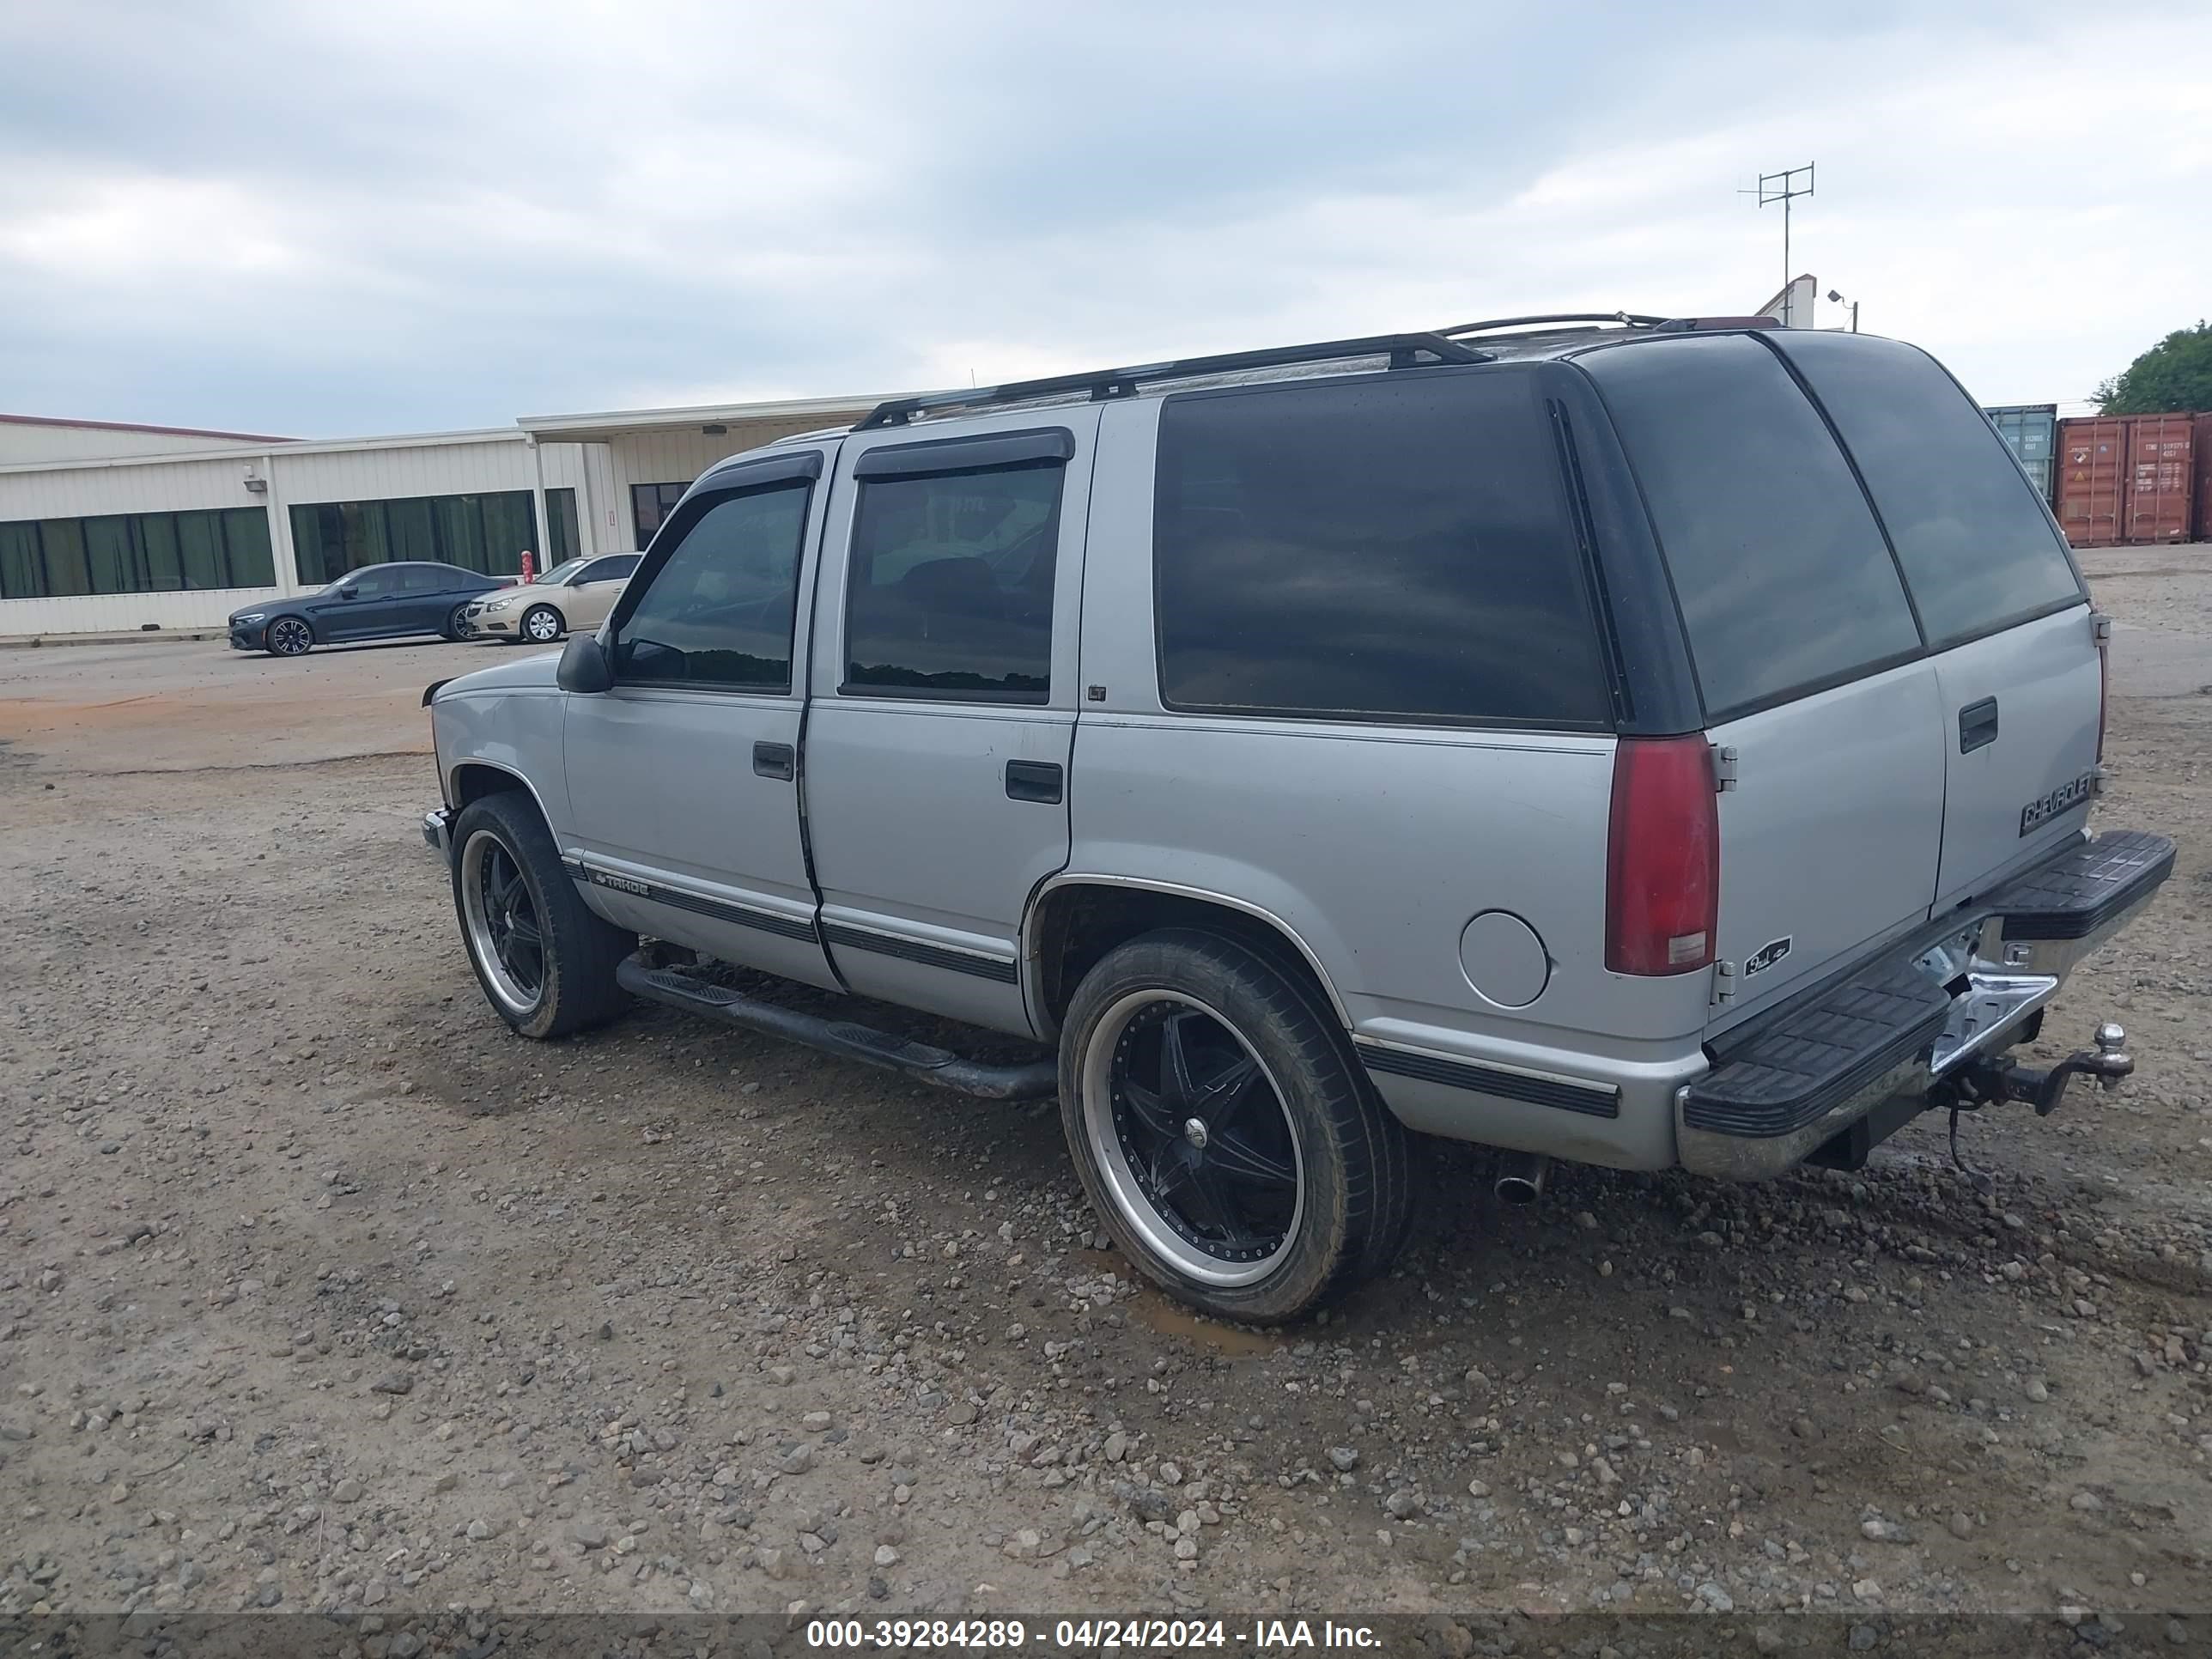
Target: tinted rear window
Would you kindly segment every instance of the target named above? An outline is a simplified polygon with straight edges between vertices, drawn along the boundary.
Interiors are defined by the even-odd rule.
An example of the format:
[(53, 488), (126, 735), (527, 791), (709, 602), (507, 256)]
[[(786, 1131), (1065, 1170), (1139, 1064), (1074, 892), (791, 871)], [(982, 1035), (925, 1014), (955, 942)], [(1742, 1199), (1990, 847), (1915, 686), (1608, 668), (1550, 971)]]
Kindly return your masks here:
[(1894, 563), (1860, 488), (1820, 417), (1772, 352), (1747, 335), (1653, 340), (1593, 352), (1577, 360), (1599, 385), (1648, 505), (1683, 616), (1709, 720), (1722, 719), (1904, 659), (1919, 648), (1919, 636)]
[(1948, 374), (1919, 349), (1881, 338), (1797, 333), (1778, 341), (1819, 398), (1855, 459), (1902, 564), (1931, 646), (1941, 647), (2081, 599), (2080, 586), (2056, 532), (2006, 446)]
[(1156, 591), (1162, 697), (1172, 708), (1239, 714), (1590, 726), (1610, 720), (1610, 697), (1547, 417), (1528, 374), (1476, 372), (1172, 396), (1161, 410), (1155, 532)]

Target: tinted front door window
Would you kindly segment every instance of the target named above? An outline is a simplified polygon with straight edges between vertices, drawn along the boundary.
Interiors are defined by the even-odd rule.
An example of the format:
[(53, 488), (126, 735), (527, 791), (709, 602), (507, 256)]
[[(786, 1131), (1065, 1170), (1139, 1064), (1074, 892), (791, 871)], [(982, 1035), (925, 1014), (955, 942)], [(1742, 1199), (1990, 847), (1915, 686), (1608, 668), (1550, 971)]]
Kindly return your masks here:
[(615, 674), (619, 680), (708, 684), (779, 691), (789, 690), (799, 561), (810, 495), (809, 486), (802, 482), (695, 501), (672, 528), (678, 542), (651, 573), (617, 635)]
[(989, 470), (863, 481), (855, 514), (848, 604), (845, 691), (1042, 704), (1049, 691), (1053, 591), (1064, 462), (1054, 460)]

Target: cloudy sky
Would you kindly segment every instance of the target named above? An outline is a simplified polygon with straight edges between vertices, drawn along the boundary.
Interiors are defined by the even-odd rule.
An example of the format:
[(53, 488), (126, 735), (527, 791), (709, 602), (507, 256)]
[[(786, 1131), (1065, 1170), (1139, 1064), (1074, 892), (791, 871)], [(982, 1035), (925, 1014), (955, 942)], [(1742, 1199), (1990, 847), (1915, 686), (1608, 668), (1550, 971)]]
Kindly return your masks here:
[(1987, 402), (2075, 401), (2161, 334), (2212, 313), (2212, 8), (1953, 0), (1793, 7), (1703, 0), (1672, 6), (1154, 3), (658, 3), (654, 1), (9, 0), (0, 6), (0, 410), (325, 436), (506, 423), (519, 414), (896, 390), (1534, 311), (1620, 307), (1673, 313), (1753, 309), (1780, 285), (1780, 212), (1737, 193), (1760, 172), (1817, 159), (1819, 194), (1796, 209), (1793, 264), (1862, 302), (1862, 326), (1929, 345)]

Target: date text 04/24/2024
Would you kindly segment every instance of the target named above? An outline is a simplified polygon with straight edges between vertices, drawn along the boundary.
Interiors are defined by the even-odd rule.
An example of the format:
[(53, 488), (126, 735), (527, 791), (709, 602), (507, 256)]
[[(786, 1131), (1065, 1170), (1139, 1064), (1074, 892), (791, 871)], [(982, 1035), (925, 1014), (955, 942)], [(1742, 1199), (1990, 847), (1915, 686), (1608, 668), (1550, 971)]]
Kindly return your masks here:
[(1218, 1620), (1057, 1620), (1048, 1627), (1015, 1620), (826, 1620), (810, 1621), (805, 1632), (809, 1647), (830, 1650), (1009, 1650), (1035, 1644), (1075, 1651), (1216, 1650), (1231, 1649), (1260, 1654), (1317, 1649), (1370, 1650), (1381, 1646), (1380, 1637), (1369, 1626), (1300, 1620), (1263, 1620), (1244, 1626)]

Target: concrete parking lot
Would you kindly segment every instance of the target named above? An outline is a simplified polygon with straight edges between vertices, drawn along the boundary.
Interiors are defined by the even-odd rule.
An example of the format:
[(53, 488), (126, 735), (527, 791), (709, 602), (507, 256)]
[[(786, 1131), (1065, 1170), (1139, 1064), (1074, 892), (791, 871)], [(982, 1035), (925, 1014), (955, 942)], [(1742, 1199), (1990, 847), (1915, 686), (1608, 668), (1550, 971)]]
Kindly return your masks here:
[[(434, 791), (422, 686), (501, 655), (446, 643), (353, 648), (284, 662), (194, 643), (0, 651), (0, 807), (11, 891), (0, 914), (0, 1084), (11, 1154), (0, 1182), (0, 1609), (360, 1609), (391, 1628), (441, 1608), (1029, 1612), (1620, 1610), (2106, 1611), (2141, 1635), (2212, 1600), (2212, 548), (2119, 550), (2084, 557), (2117, 629), (2107, 819), (2175, 836), (2181, 862), (2157, 905), (2071, 982), (2040, 1050), (2062, 1053), (2107, 1014), (2128, 1024), (2142, 1069), (2115, 1097), (2081, 1090), (2048, 1121), (2020, 1109), (1967, 1121), (1965, 1150), (1997, 1179), (1984, 1200), (1952, 1168), (1941, 1119), (1908, 1127), (1857, 1176), (1808, 1173), (1759, 1188), (1575, 1170), (1531, 1210), (1496, 1208), (1476, 1151), (1437, 1147), (1425, 1217), (1399, 1269), (1321, 1323), (1268, 1335), (1196, 1321), (1146, 1289), (1103, 1244), (1068, 1172), (1054, 1110), (949, 1099), (866, 1069), (653, 1010), (550, 1047), (514, 1039), (485, 1008), (459, 951), (442, 870), (416, 833)], [(2171, 1630), (2212, 1644), (2203, 1613)]]

